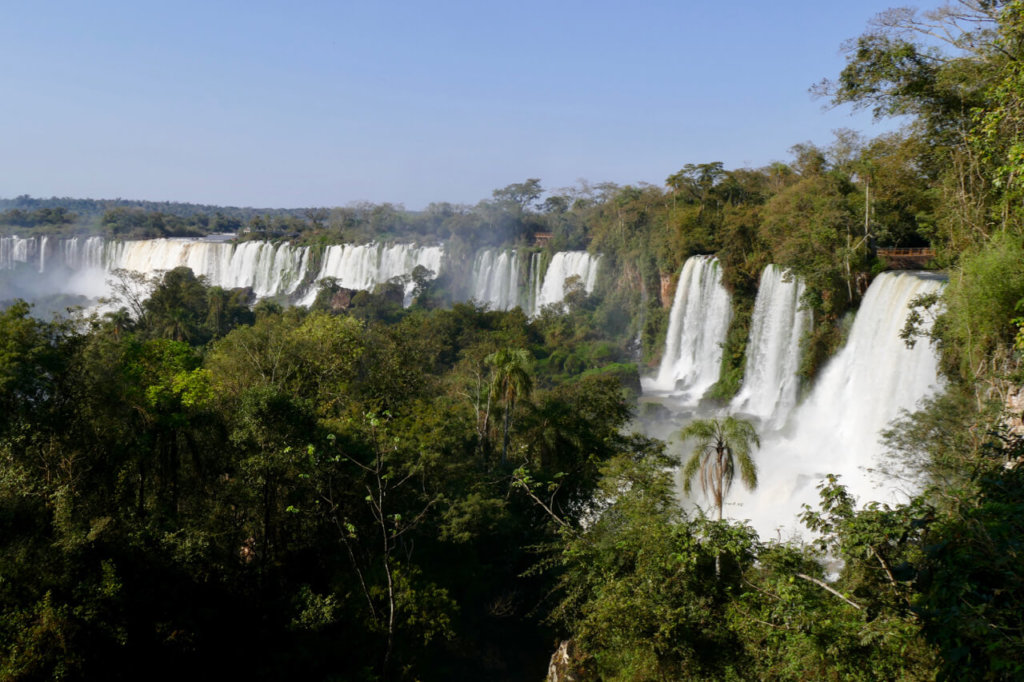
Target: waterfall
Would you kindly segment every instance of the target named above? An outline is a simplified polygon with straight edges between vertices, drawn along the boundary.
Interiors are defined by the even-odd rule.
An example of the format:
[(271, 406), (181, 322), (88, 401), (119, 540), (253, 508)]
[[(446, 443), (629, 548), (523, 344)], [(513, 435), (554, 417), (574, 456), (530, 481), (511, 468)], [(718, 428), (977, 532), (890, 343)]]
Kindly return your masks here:
[(695, 256), (688, 259), (682, 269), (671, 310), (664, 354), (657, 377), (649, 383), (651, 388), (661, 391), (684, 390), (688, 400), (697, 401), (719, 378), (724, 343), (731, 316), (731, 304), (729, 295), (722, 285), (722, 272), (717, 258), (710, 256)]
[(537, 303), (542, 284), (541, 266), (542, 264), (542, 252), (534, 252), (531, 257), (530, 266), (528, 276), (530, 284), (528, 308), (534, 315), (539, 308)]
[(11, 269), (15, 267), (16, 263), (28, 263), (38, 251), (38, 239), (33, 237), (27, 238), (23, 238), (15, 236), (0, 237), (0, 269)]
[[(276, 244), (263, 241), (249, 241), (237, 244), (221, 239), (166, 238), (130, 241), (108, 241), (96, 236), (59, 239), (43, 237), (0, 237), (0, 270), (12, 269), (20, 263), (35, 265), (39, 273), (47, 273), (47, 287), (34, 285), (39, 292), (55, 290), (98, 296), (110, 293), (103, 288), (107, 273), (119, 268), (148, 275), (182, 266), (188, 267), (198, 276), (204, 276), (211, 285), (227, 288), (251, 287), (257, 297), (293, 295), (307, 278), (311, 249), (284, 243)], [(406, 244), (333, 245), (326, 248), (322, 267), (315, 278), (336, 277), (341, 286), (354, 289), (369, 289), (396, 276), (410, 275), (416, 266), (422, 265), (436, 274), (441, 270), (444, 250), (441, 246), (422, 247)], [(56, 282), (57, 273), (62, 267), (72, 272), (65, 282)], [(302, 302), (309, 305), (315, 298), (316, 290), (314, 286)], [(408, 282), (407, 297), (412, 294), (413, 282)]]
[(480, 303), (485, 304), (492, 310), (509, 310), (522, 304), (519, 293), (519, 260), (516, 251), (498, 251), (491, 249), (484, 249), (478, 253), (474, 261), (472, 276), (472, 297)]
[(63, 263), (68, 269), (79, 270), (103, 267), (104, 241), (102, 237), (93, 236), (84, 238), (76, 237), (65, 239), (60, 242), (60, 254)]
[(800, 308), (800, 298), (806, 287), (793, 276), (786, 282), (786, 272), (777, 266), (769, 265), (762, 273), (753, 313), (747, 349), (743, 384), (730, 405), (731, 411), (757, 417), (768, 429), (781, 427), (796, 404), (801, 339), (810, 330), (811, 318), (809, 312)]
[(307, 247), (294, 247), (287, 243), (278, 244), (256, 241), (245, 242), (236, 245), (226, 242), (186, 239), (155, 239), (112, 243), (104, 258), (107, 271), (119, 268), (148, 274), (184, 266), (188, 267), (198, 276), (205, 276), (210, 284), (226, 288), (252, 287), (257, 296), (262, 297), (293, 293), (305, 276), (309, 256)]
[(39, 272), (41, 273), (45, 272), (46, 258), (46, 253), (48, 246), (49, 237), (45, 236), (40, 237), (39, 252)]
[(759, 468), (759, 485), (752, 494), (739, 486), (734, 487), (727, 507), (731, 517), (749, 519), (764, 537), (774, 535), (776, 527), (795, 528), (795, 520), (803, 504), (818, 506), (817, 486), (827, 473), (835, 474), (861, 502), (869, 500), (896, 502), (901, 493), (913, 492), (913, 483), (878, 473), (884, 454), (879, 433), (904, 410), (914, 410), (920, 400), (932, 394), (938, 386), (937, 357), (929, 343), (921, 340), (910, 350), (899, 336), (914, 296), (941, 290), (943, 279), (934, 275), (904, 272), (879, 274), (866, 293), (845, 346), (825, 367), (807, 400), (794, 411), (789, 434), (771, 436), (754, 456)]
[(102, 267), (104, 239), (97, 236), (54, 239), (48, 236), (30, 237), (5, 236), (0, 238), (0, 270), (11, 269), (18, 263), (35, 263), (35, 269), (41, 274), (61, 267), (76, 270), (93, 267)]
[(555, 252), (548, 267), (535, 299), (533, 313), (537, 315), (544, 306), (562, 303), (565, 296), (565, 280), (574, 276), (578, 276), (588, 294), (592, 292), (595, 285), (600, 256), (594, 256), (584, 251)]
[(15, 273), (5, 276), (0, 292), (0, 299), (23, 298), (31, 302), (37, 302), (54, 295), (79, 295), (87, 297), (97, 297), (109, 293), (105, 284), (105, 274), (102, 268), (104, 243), (102, 237), (78, 237), (62, 238), (43, 236), (24, 237), (9, 236), (0, 238), (0, 271), (19, 269)]
[[(411, 274), (417, 266), (423, 266), (436, 275), (440, 272), (444, 255), (444, 248), (440, 246), (423, 247), (410, 244), (389, 244), (371, 243), (362, 245), (335, 245), (326, 248), (321, 268), (316, 278), (317, 282), (328, 277), (335, 278), (340, 286), (345, 288), (368, 290), (395, 277)], [(309, 305), (316, 299), (317, 289), (314, 285), (302, 300), (302, 304)], [(406, 288), (406, 301), (408, 304), (414, 283), (408, 282)]]

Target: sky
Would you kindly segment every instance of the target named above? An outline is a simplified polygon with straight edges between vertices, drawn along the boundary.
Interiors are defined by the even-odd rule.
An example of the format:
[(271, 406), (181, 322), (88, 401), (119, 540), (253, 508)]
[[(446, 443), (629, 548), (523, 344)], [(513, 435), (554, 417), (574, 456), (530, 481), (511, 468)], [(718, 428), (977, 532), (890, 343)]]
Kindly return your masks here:
[(501, 187), (535, 177), (549, 190), (585, 181), (659, 184), (688, 163), (724, 162), (726, 168), (755, 167), (790, 159), (789, 148), (798, 143), (830, 144), (835, 129), (851, 128), (872, 136), (896, 127), (845, 107), (830, 109), (807, 88), (842, 69), (841, 43), (862, 33), (871, 17), (898, 2), (875, 0), (618, 1), (335, 1), (67, 1), (6, 2), (0, 28), (0, 196), (119, 198), (261, 207), (341, 206), (360, 201), (396, 203), (416, 211), (435, 201), (474, 204)]

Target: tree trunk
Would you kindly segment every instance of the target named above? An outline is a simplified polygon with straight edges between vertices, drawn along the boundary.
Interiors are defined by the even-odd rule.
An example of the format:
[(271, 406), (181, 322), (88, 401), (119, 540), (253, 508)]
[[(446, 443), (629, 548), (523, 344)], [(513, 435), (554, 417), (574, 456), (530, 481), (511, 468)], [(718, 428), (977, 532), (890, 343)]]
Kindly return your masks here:
[(512, 414), (514, 410), (514, 406), (515, 402), (514, 398), (510, 398), (507, 402), (504, 419), (503, 440), (501, 459), (501, 464), (505, 465), (508, 461), (507, 453), (510, 440), (510, 432), (512, 421)]
[[(723, 447), (720, 445), (717, 449), (716, 457), (717, 471), (716, 470), (717, 486), (716, 494), (717, 500), (717, 521), (721, 522), (723, 517), (724, 493), (724, 459), (726, 455)], [(720, 550), (716, 548), (715, 555), (715, 570), (716, 580), (720, 578), (721, 570), (721, 566), (720, 562), (721, 554)]]

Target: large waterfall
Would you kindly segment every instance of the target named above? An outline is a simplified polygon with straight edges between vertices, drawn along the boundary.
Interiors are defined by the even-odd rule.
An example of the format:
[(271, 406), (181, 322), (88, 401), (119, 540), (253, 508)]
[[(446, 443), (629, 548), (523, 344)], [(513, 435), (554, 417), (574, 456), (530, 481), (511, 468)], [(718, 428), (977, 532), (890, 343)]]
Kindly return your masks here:
[(773, 536), (777, 527), (788, 531), (796, 529), (796, 518), (803, 504), (817, 506), (817, 486), (826, 474), (836, 474), (858, 499), (896, 502), (902, 493), (913, 492), (913, 483), (877, 470), (883, 463), (884, 449), (879, 440), (881, 431), (904, 410), (914, 410), (920, 400), (934, 392), (938, 384), (937, 357), (931, 345), (921, 340), (910, 350), (899, 336), (908, 314), (910, 301), (918, 295), (938, 291), (943, 285), (942, 277), (917, 273), (881, 273), (867, 291), (845, 346), (825, 367), (807, 400), (793, 412), (792, 429), (785, 435), (771, 436), (754, 456), (759, 468), (759, 485), (753, 493), (735, 485), (726, 506), (729, 517), (749, 519), (764, 537)]
[[(368, 290), (395, 277), (410, 275), (417, 266), (422, 266), (431, 272), (433, 277), (440, 273), (445, 248), (438, 246), (418, 246), (410, 244), (393, 244), (371, 243), (362, 245), (349, 244), (328, 246), (325, 251), (321, 268), (315, 279), (318, 282), (328, 277), (336, 279), (339, 286), (351, 289)], [(317, 290), (314, 286), (301, 303), (308, 305), (315, 300)], [(407, 293), (411, 291), (413, 282), (408, 282)]]
[[(106, 284), (110, 272), (119, 268), (149, 275), (184, 265), (213, 285), (229, 288), (250, 287), (258, 297), (287, 296), (307, 306), (314, 301), (319, 288), (315, 284), (326, 278), (333, 278), (342, 288), (367, 290), (397, 277), (406, 277), (406, 304), (415, 285), (410, 276), (421, 265), (437, 277), (444, 267), (445, 247), (379, 243), (331, 245), (325, 248), (318, 269), (312, 270), (313, 255), (310, 248), (259, 241), (232, 243), (229, 238), (167, 238), (129, 241), (109, 240), (97, 236), (64, 238), (0, 236), (0, 270), (19, 269), (18, 278), (25, 277), (27, 268), (47, 275), (45, 288), (37, 281), (11, 288), (4, 297), (77, 293), (95, 297), (109, 294)], [(520, 260), (516, 250), (483, 249), (475, 256), (469, 295), (492, 309), (506, 310), (519, 306), (531, 314), (539, 312), (540, 306), (560, 303), (565, 298), (564, 283), (568, 277), (578, 276), (588, 294), (594, 290), (600, 257), (583, 252), (563, 252), (554, 254), (542, 280), (540, 273), (541, 253), (533, 253), (524, 286), (520, 285)]]
[(2, 236), (0, 240), (0, 270), (10, 270), (21, 264), (29, 265), (38, 272), (51, 271), (62, 267), (74, 270), (103, 267), (105, 240), (98, 236), (55, 238), (46, 236), (36, 237)]
[(43, 244), (39, 237), (24, 238), (16, 236), (2, 236), (0, 240), (0, 269), (12, 269), (20, 263), (33, 265), (39, 271), (44, 270), (45, 258), (43, 251)]
[(798, 371), (800, 360), (801, 339), (810, 330), (811, 318), (810, 313), (799, 305), (805, 286), (792, 275), (787, 279), (786, 272), (777, 266), (769, 265), (762, 273), (752, 318), (747, 350), (743, 384), (730, 405), (730, 411), (755, 417), (760, 420), (762, 427), (775, 428), (782, 426), (795, 405), (798, 397)]
[(235, 244), (213, 241), (185, 239), (154, 239), (110, 243), (104, 259), (107, 270), (118, 268), (145, 273), (168, 270), (182, 266), (188, 267), (198, 276), (205, 276), (210, 284), (227, 288), (250, 287), (258, 297), (292, 294), (305, 277), (309, 254), (307, 248), (291, 246), (287, 243), (273, 244), (268, 242), (252, 241)]
[(509, 310), (518, 306), (528, 308), (528, 304), (520, 300), (519, 274), (520, 266), (517, 251), (484, 249), (479, 251), (474, 261), (471, 290), (473, 298), (478, 302), (486, 305), (493, 310)]
[[(301, 284), (309, 280), (310, 248), (252, 240), (236, 244), (226, 240), (174, 238), (129, 241), (105, 240), (100, 237), (77, 237), (62, 239), (46, 237), (1, 237), (0, 242), (0, 269), (11, 270), (22, 264), (48, 276), (48, 287), (35, 282), (25, 287), (46, 294), (61, 292), (98, 296), (106, 293), (105, 280), (110, 272), (118, 268), (148, 274), (183, 266), (188, 267), (198, 276), (204, 276), (210, 284), (227, 288), (250, 287), (258, 297), (295, 295)], [(332, 276), (342, 286), (354, 289), (369, 289), (396, 276), (410, 275), (416, 266), (423, 265), (436, 276), (442, 267), (444, 248), (439, 246), (422, 247), (406, 244), (375, 244), (327, 246), (315, 281)], [(315, 285), (307, 292), (303, 303), (311, 303), (317, 293)], [(55, 274), (62, 270), (62, 282)]]
[(79, 295), (87, 297), (98, 297), (107, 293), (104, 269), (104, 240), (100, 237), (75, 237), (69, 238), (5, 236), (0, 239), (0, 300), (8, 300), (16, 297), (31, 300), (56, 295)]
[(595, 287), (597, 274), (601, 256), (594, 256), (585, 251), (567, 251), (554, 254), (534, 297), (533, 314), (539, 313), (543, 307), (561, 303), (565, 296), (565, 281), (571, 277), (578, 277), (587, 294), (591, 293)]
[(470, 296), (478, 302), (496, 310), (508, 310), (518, 306), (532, 316), (539, 314), (544, 306), (556, 306), (565, 300), (565, 281), (576, 276), (587, 294), (593, 293), (601, 259), (584, 251), (558, 252), (553, 254), (546, 270), (542, 273), (541, 267), (543, 255), (540, 251), (531, 254), (527, 271), (522, 273), (519, 252), (511, 250), (482, 249), (475, 257), (469, 285)]
[[(44, 237), (0, 237), (0, 269), (11, 269), (19, 262), (29, 263), (41, 273), (51, 273), (62, 269), (80, 275), (92, 270), (94, 276), (104, 278), (105, 274), (119, 268), (147, 274), (187, 265), (197, 275), (205, 276), (210, 284), (227, 288), (251, 287), (260, 297), (292, 293), (304, 277), (309, 254), (307, 248), (256, 241), (234, 244), (224, 241), (188, 239), (160, 239), (129, 241), (105, 240), (100, 236), (59, 239)], [(93, 286), (86, 294), (96, 294)]]
[(658, 375), (648, 386), (659, 391), (683, 391), (690, 402), (696, 402), (719, 378), (724, 343), (731, 316), (730, 298), (722, 283), (722, 272), (717, 258), (710, 256), (695, 256), (688, 259), (683, 266), (671, 310), (665, 349)]

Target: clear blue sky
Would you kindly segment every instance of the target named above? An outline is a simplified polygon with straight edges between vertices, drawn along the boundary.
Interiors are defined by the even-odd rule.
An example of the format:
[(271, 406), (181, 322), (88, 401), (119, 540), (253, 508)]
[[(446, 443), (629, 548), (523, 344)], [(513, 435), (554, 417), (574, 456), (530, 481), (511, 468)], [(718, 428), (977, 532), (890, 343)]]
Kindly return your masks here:
[(848, 108), (827, 111), (806, 92), (811, 84), (840, 72), (840, 42), (861, 33), (872, 16), (899, 1), (776, 0), (617, 2), (536, 1), (246, 2), (26, 1), (6, 2), (0, 24), (0, 198), (18, 195), (146, 199), (267, 207), (332, 206), (358, 201), (395, 202), (417, 210), (432, 201), (475, 203), (496, 188), (537, 176), (548, 189), (576, 182), (659, 183), (687, 163), (723, 161), (728, 169), (789, 159), (788, 148), (799, 142), (829, 143), (833, 129), (846, 127), (878, 134), (867, 113), (852, 115)]

